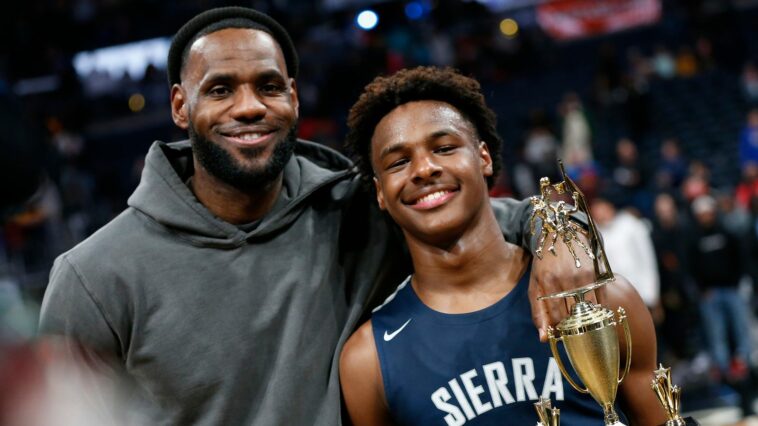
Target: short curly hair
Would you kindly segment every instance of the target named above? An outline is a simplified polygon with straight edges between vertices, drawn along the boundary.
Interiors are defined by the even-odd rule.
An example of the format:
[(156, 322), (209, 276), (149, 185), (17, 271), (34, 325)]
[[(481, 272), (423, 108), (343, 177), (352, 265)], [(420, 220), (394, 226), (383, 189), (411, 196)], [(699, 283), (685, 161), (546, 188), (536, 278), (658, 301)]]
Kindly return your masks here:
[(347, 120), (348, 130), (345, 147), (365, 180), (370, 181), (374, 174), (371, 163), (371, 141), (376, 125), (396, 107), (412, 101), (432, 100), (448, 103), (457, 109), (474, 127), (478, 138), (486, 143), (492, 158), (493, 175), (487, 178), (488, 187), (492, 187), (495, 177), (501, 168), (500, 147), (503, 142), (496, 129), (496, 115), (486, 104), (478, 81), (460, 74), (456, 69), (425, 66), (401, 70), (390, 76), (379, 76), (367, 85), (358, 100), (351, 108)]

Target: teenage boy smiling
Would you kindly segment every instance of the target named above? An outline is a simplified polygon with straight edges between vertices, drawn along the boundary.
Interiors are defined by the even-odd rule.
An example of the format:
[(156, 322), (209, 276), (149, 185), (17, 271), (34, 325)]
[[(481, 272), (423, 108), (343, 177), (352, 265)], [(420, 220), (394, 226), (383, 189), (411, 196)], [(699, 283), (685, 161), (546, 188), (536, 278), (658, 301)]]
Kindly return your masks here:
[[(355, 425), (405, 424), (409, 425), (536, 424), (533, 402), (540, 396), (550, 397), (562, 411), (562, 425), (602, 425), (602, 410), (589, 396), (582, 395), (565, 385), (549, 349), (530, 329), (529, 304), (527, 295), (529, 255), (520, 248), (504, 242), (489, 201), (488, 188), (498, 168), (499, 138), (495, 131), (495, 116), (485, 105), (477, 82), (451, 70), (421, 67), (373, 80), (350, 111), (348, 141), (357, 163), (374, 182), (378, 204), (402, 229), (415, 271), (347, 342), (340, 359), (341, 384), (348, 411)], [(627, 282), (621, 279), (605, 292), (604, 305), (624, 307), (629, 314), (633, 340), (632, 370), (621, 387), (621, 404), (632, 425), (659, 424), (666, 421), (648, 384), (655, 366), (655, 341), (652, 323), (642, 301)]]

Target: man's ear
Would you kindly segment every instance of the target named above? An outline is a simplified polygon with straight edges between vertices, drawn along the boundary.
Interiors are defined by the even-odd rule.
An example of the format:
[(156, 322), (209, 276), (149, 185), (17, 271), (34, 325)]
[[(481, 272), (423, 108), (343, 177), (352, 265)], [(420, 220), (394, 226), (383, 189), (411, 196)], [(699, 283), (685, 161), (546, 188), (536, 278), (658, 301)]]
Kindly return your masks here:
[(296, 114), (296, 118), (299, 118), (299, 101), (296, 82), (294, 78), (290, 78), (290, 100), (292, 104)]
[(179, 84), (174, 84), (171, 88), (170, 99), (172, 114), (172, 119), (177, 126), (185, 130), (189, 128), (189, 114), (186, 93), (183, 87)]
[(377, 200), (380, 210), (384, 211), (386, 208), (384, 201), (384, 197), (379, 180), (375, 177), (374, 176), (373, 180), (375, 187), (377, 196)]
[(487, 145), (484, 141), (480, 141), (479, 148), (479, 154), (481, 162), (483, 176), (489, 177), (493, 175), (493, 165), (491, 156)]

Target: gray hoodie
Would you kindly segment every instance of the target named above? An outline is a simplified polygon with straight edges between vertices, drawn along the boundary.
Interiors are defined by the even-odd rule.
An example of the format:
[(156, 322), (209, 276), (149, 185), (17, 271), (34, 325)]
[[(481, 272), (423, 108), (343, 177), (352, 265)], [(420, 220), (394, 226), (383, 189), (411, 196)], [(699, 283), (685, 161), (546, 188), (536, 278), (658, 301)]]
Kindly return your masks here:
[[(301, 140), (284, 171), (284, 187), (275, 206), (252, 230), (224, 222), (212, 214), (194, 196), (184, 182), (193, 174), (190, 143), (155, 143), (149, 151), (141, 181), (124, 212), (92, 236), (56, 260), (43, 303), (40, 326), (41, 333), (69, 335), (126, 370), (157, 408), (149, 413), (151, 424), (254, 425), (340, 425), (338, 358), (340, 348), (374, 300), (379, 300), (409, 272), (399, 236), (361, 187), (349, 161), (335, 151)], [(520, 243), (528, 214), (528, 203), (502, 200), (493, 204), (508, 241)]]

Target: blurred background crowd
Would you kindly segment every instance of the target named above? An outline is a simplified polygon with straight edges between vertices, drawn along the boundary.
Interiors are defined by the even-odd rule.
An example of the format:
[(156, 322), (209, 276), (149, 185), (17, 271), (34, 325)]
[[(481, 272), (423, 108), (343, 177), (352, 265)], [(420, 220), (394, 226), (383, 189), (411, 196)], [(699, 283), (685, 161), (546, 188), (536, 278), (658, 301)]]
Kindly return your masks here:
[[(674, 367), (674, 380), (685, 388), (685, 411), (732, 406), (735, 419), (753, 414), (755, 372), (758, 365), (758, 300), (753, 289), (758, 282), (758, 0), (723, 0), (413, 0), (391, 1), (351, 0), (272, 0), (236, 2), (272, 14), (291, 32), (300, 56), (300, 137), (341, 149), (347, 112), (365, 84), (376, 76), (416, 65), (452, 66), (480, 81), (506, 143), (501, 153), (505, 167), (491, 194), (521, 198), (536, 194), (539, 177), (560, 178), (556, 157), (583, 190), (604, 236), (612, 267), (633, 281), (652, 313), (658, 331), (660, 360)], [(164, 62), (171, 35), (195, 13), (230, 2), (206, 0), (32, 0), (19, 3), (0, 17), (0, 121), (2, 125), (0, 169), (0, 345), (9, 346), (34, 339), (38, 309), (53, 259), (92, 233), (126, 207), (126, 199), (137, 184), (146, 150), (153, 140), (179, 140), (185, 136), (171, 122)]]

